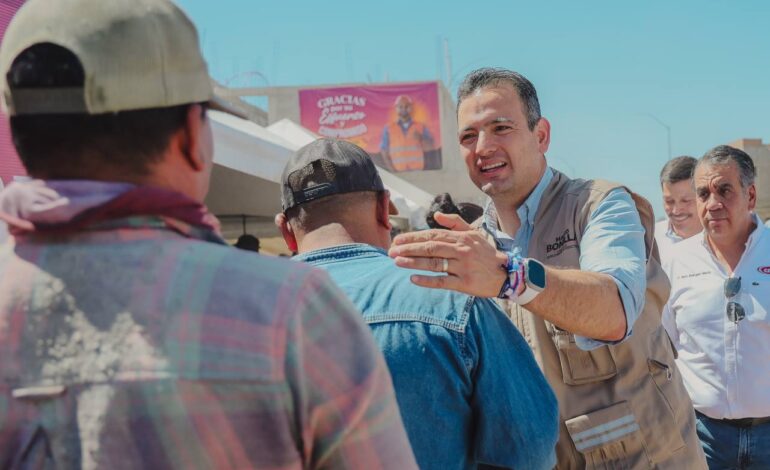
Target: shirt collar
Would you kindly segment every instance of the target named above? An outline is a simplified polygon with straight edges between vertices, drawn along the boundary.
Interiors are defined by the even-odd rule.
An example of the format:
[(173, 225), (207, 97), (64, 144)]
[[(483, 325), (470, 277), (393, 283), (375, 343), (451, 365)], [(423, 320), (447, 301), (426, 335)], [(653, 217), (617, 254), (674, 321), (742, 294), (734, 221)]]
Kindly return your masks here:
[(668, 220), (667, 226), (666, 237), (675, 242), (682, 241), (683, 237), (679, 236), (674, 230), (672, 224)]
[(544, 192), (546, 188), (550, 183), (554, 175), (551, 167), (547, 167), (539, 183), (525, 201), (523, 205), (516, 210), (521, 220), (526, 220), (531, 225), (535, 224), (534, 223), (535, 216)]
[(8, 223), (10, 232), (16, 236), (33, 233), (52, 233), (65, 234), (84, 230), (88, 227), (119, 228), (126, 226), (137, 227), (157, 224), (159, 219), (162, 225), (190, 237), (221, 242), (219, 222), (202, 203), (178, 192), (158, 187), (135, 185), (125, 183), (84, 180), (30, 180), (9, 185), (0, 196), (0, 219)]
[(35, 224), (55, 225), (68, 222), (82, 213), (102, 205), (137, 187), (127, 183), (98, 181), (88, 180), (51, 180), (29, 179), (31, 180), (12, 182), (0, 195), (0, 212), (8, 216)]
[[(547, 166), (545, 171), (539, 182), (521, 206), (517, 209), (517, 213), (522, 224), (527, 223), (534, 226), (534, 220), (542, 197), (545, 190), (552, 180), (554, 176), (553, 170)], [(499, 231), (497, 213), (491, 198), (487, 198), (487, 202), (485, 207), (483, 223), (486, 227), (486, 229), (490, 231), (498, 238), (498, 233), (503, 234)], [(505, 238), (510, 238), (510, 236), (506, 236)]]
[(361, 243), (350, 243), (322, 248), (295, 255), (293, 258), (294, 260), (308, 263), (313, 263), (330, 259), (348, 258), (362, 256), (375, 256), (379, 255), (387, 257), (387, 253), (384, 249), (370, 245)]
[(763, 233), (767, 231), (767, 227), (763, 223), (760, 217), (756, 213), (752, 213), (754, 222), (756, 225), (756, 227), (749, 236), (747, 243), (747, 249), (754, 246), (761, 237)]

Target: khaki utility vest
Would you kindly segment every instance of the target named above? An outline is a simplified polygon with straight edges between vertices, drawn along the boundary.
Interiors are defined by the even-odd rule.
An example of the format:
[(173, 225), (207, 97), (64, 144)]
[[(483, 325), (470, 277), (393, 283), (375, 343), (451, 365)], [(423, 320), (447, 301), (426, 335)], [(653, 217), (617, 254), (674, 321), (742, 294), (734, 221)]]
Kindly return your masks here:
[[(603, 346), (588, 352), (579, 349), (572, 334), (559, 328), (512, 302), (499, 301), (527, 341), (558, 399), (561, 419), (560, 439), (557, 445), (557, 469), (706, 469), (705, 459), (696, 432), (694, 410), (675, 363), (675, 351), (661, 323), (661, 311), (668, 298), (670, 288), (668, 280), (660, 266), (657, 248), (654, 244), (654, 218), (651, 206), (645, 199), (629, 191), (634, 199), (646, 232), (647, 262), (647, 286), (644, 309), (633, 325), (631, 336), (620, 344)], [(591, 214), (609, 191), (620, 186), (600, 180), (572, 180), (555, 170), (553, 179), (543, 194), (535, 219), (527, 256), (538, 260), (551, 267), (579, 269), (580, 242)]]

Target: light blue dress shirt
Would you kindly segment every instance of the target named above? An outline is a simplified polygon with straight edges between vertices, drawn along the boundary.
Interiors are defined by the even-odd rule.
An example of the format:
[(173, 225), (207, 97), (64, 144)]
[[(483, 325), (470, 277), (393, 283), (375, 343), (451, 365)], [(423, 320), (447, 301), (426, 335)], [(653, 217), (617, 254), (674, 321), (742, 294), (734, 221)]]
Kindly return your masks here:
[[(610, 275), (616, 283), (626, 315), (627, 323), (626, 339), (632, 334), (632, 326), (644, 307), (646, 284), (646, 252), (644, 238), (645, 233), (635, 204), (629, 193), (621, 188), (611, 190), (591, 215), (580, 243), (580, 257), (579, 262), (581, 270), (604, 273)], [(541, 180), (526, 200), (517, 210), (521, 225), (513, 238), (504, 232), (497, 229), (497, 220), (493, 220), (492, 201), (488, 200), (485, 210), (484, 223), (487, 228), (495, 237), (500, 247), (504, 250), (527, 256), (530, 239), (532, 235), (535, 216), (544, 192), (554, 176), (553, 170), (548, 166)], [(618, 342), (606, 342), (575, 335), (577, 346), (584, 350), (591, 350), (606, 344), (614, 344)]]

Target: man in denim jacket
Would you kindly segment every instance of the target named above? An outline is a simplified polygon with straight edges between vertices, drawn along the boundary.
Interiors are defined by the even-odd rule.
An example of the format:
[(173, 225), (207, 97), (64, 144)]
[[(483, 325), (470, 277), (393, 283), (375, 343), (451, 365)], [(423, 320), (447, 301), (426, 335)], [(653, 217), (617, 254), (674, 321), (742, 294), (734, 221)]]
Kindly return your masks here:
[(385, 251), (390, 245), (390, 214), (396, 212), (377, 172), (365, 151), (348, 142), (322, 139), (303, 147), (289, 161), (282, 175), (282, 200), (284, 212), (275, 218), (290, 249), (300, 253), (297, 259), (325, 269), (361, 310), (387, 360), (392, 376), (401, 413), (419, 465), (424, 469), (459, 469), (489, 466), (522, 469), (551, 469), (555, 464), (554, 448), (557, 438), (557, 404), (527, 345), (512, 323), (492, 301), (445, 290), (431, 290), (418, 287), (410, 282), (410, 271), (396, 267)]

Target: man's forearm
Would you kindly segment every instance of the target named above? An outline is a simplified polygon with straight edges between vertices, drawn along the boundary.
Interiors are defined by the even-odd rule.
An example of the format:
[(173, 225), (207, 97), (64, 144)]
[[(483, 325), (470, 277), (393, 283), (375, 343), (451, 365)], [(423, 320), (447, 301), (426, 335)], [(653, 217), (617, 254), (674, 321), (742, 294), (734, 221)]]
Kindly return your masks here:
[[(447, 273), (446, 277), (416, 274), (411, 277), (413, 283), (424, 287), (449, 289), (480, 297), (495, 297), (499, 293), (506, 275), (504, 267), (508, 258), (503, 252), (497, 250), (481, 232), (471, 229), (459, 216), (436, 213), (437, 222), (453, 230), (431, 230), (397, 235), (389, 252), (399, 266), (411, 269)], [(608, 274), (572, 269), (558, 269), (546, 266), (546, 289), (525, 307), (533, 313), (576, 335), (602, 341), (615, 341), (623, 339), (627, 330), (625, 309), (615, 280)]]
[(576, 335), (603, 341), (618, 341), (624, 338), (626, 333), (626, 316), (617, 286), (612, 277), (607, 274), (571, 269), (564, 270), (546, 267), (547, 288), (525, 306), (526, 309), (561, 328)]

